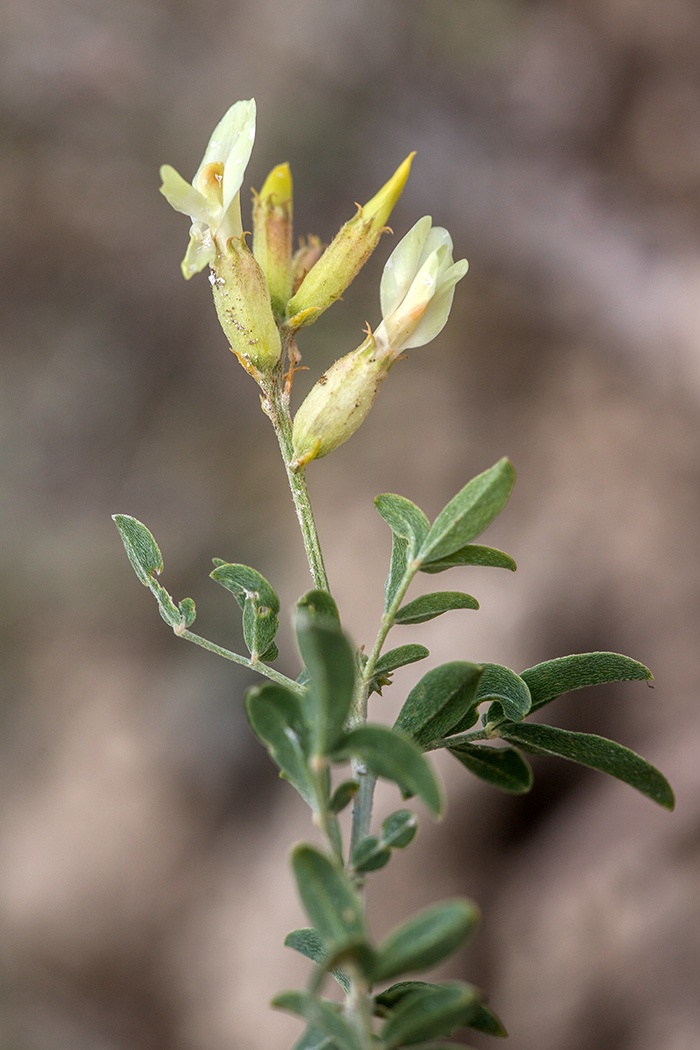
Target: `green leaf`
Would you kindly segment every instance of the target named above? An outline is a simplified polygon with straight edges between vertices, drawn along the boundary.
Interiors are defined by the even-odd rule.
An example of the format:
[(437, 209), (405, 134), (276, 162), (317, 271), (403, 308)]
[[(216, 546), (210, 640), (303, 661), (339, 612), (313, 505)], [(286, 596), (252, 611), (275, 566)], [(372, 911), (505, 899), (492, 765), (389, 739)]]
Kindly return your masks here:
[(425, 646), (417, 644), (407, 644), (391, 650), (380, 657), (375, 666), (374, 675), (384, 675), (392, 672), (398, 668), (421, 660), (429, 656), (429, 651)]
[(297, 601), (297, 608), (304, 610), (312, 622), (330, 622), (340, 629), (341, 625), (337, 606), (332, 596), (324, 591), (315, 589), (308, 592)]
[(448, 748), (449, 752), (465, 766), (468, 770), (481, 779), (507, 793), (520, 794), (528, 792), (531, 788), (533, 780), (532, 770), (526, 760), (516, 751), (511, 748), (497, 748), (464, 742), (454, 747)]
[(149, 586), (149, 581), (154, 574), (159, 575), (163, 570), (163, 562), (160, 550), (153, 536), (146, 526), (132, 516), (115, 513), (112, 517), (118, 529), (129, 560), (137, 576), (145, 586)]
[(366, 872), (380, 869), (388, 863), (391, 855), (391, 850), (381, 844), (379, 839), (375, 836), (367, 836), (358, 842), (352, 854), (351, 861), (351, 867), (357, 872)]
[(367, 943), (362, 904), (346, 874), (342, 871), (321, 851), (310, 845), (303, 844), (296, 847), (292, 854), (292, 865), (302, 903), (329, 956), (333, 958), (345, 951)]
[(608, 774), (628, 784), (665, 808), (672, 810), (674, 806), (674, 797), (672, 789), (662, 774), (653, 766), (634, 752), (615, 742), (599, 736), (572, 732), (550, 726), (528, 723), (505, 723), (498, 727), (499, 736), (527, 752), (534, 754), (556, 755)]
[(532, 697), (532, 711), (536, 710), (569, 691), (595, 685), (627, 680), (652, 680), (653, 676), (647, 667), (624, 655), (607, 652), (595, 652), (567, 656), (551, 660), (534, 666), (522, 672), (521, 676), (528, 686)]
[(186, 629), (190, 627), (194, 622), (196, 618), (196, 608), (193, 599), (190, 598), (186, 598), (179, 602), (179, 611), (180, 613), (182, 626)]
[(337, 1050), (337, 1048), (330, 1038), (323, 1032), (310, 1026), (305, 1029), (305, 1030), (300, 1038), (291, 1050)]
[(474, 565), (505, 568), (516, 572), (517, 566), (514, 560), (506, 553), (491, 547), (473, 544), (468, 544), (446, 557), (421, 565), (421, 571), (430, 574), (435, 574), (454, 567)]
[(425, 646), (408, 644), (391, 650), (379, 658), (372, 676), (368, 683), (369, 695), (376, 691), (380, 696), (383, 687), (391, 684), (391, 674), (398, 668), (420, 660), (429, 656), (429, 651)]
[(350, 1023), (341, 1015), (339, 1004), (320, 999), (306, 991), (288, 991), (277, 994), (270, 1004), (276, 1008), (288, 1011), (304, 1018), (313, 1028), (324, 1032), (339, 1050), (364, 1050), (360, 1037)]
[(508, 1033), (497, 1015), (489, 1008), (485, 1004), (480, 1003), (467, 1026), (472, 1029), (487, 1034), (500, 1037), (507, 1037)]
[(316, 810), (318, 805), (307, 763), (309, 742), (303, 712), (301, 698), (277, 684), (269, 683), (250, 689), (246, 695), (246, 711), (252, 730), (265, 746), (284, 777), (292, 783), (312, 809)]
[[(329, 957), (328, 953), (315, 929), (311, 928), (302, 928), (289, 932), (284, 941), (284, 945), (293, 949), (320, 966), (324, 968)], [(331, 974), (347, 994), (350, 989), (350, 980), (347, 974), (340, 968), (336, 967), (329, 970)]]
[(297, 635), (300, 651), (310, 677), (305, 705), (306, 718), (311, 730), (314, 754), (323, 755), (334, 746), (342, 733), (344, 723), (349, 713), (353, 696), (355, 676), (355, 655), (345, 636), (329, 620), (324, 623), (312, 621), (306, 609), (300, 608), (297, 618)]
[(450, 502), (437, 517), (417, 556), (424, 564), (439, 561), (452, 555), (478, 536), (494, 519), (504, 507), (510, 495), (515, 479), (515, 473), (511, 463), (504, 458), (491, 468), (471, 480)]
[(416, 745), (401, 733), (381, 725), (369, 725), (356, 727), (345, 734), (330, 757), (335, 761), (344, 761), (354, 756), (362, 759), (373, 774), (394, 781), (405, 795), (418, 795), (434, 815), (439, 815), (442, 808), (441, 790), (432, 769)]
[(412, 992), (424, 990), (428, 988), (437, 988), (441, 985), (421, 981), (409, 980), (396, 983), (375, 996), (374, 1001), (376, 1015), (384, 1017), (397, 1006), (399, 1002)]
[(433, 967), (456, 951), (475, 930), (479, 920), (479, 912), (475, 904), (467, 899), (455, 898), (431, 906), (423, 910), (392, 932), (378, 948), (373, 976), (377, 983), (401, 974), (419, 971)]
[(418, 823), (416, 815), (411, 811), (403, 809), (390, 814), (382, 823), (381, 834), (381, 843), (392, 848), (402, 849), (408, 846), (416, 834)]
[(216, 567), (209, 576), (232, 593), (243, 612), (243, 629), (245, 641), (253, 660), (259, 660), (263, 658), (274, 659), (278, 654), (276, 647), (272, 648), (274, 639), (279, 627), (278, 615), (280, 608), (279, 599), (268, 581), (256, 570), (246, 565), (222, 562), (215, 558)]
[(433, 741), (445, 736), (471, 712), (476, 710), (475, 699), (480, 678), (483, 671), (483, 666), (460, 661), (456, 661), (438, 666), (425, 674), (409, 694), (394, 726), (413, 739), (421, 748), (427, 748)]
[(513, 721), (520, 721), (531, 710), (531, 696), (528, 686), (522, 678), (510, 669), (502, 665), (487, 663), (484, 667), (484, 672), (478, 686), (476, 701), (478, 706), (484, 702), (494, 700), (498, 701), (507, 717)]
[(475, 610), (479, 608), (479, 602), (467, 593), (449, 591), (451, 592), (435, 592), (420, 596), (402, 607), (397, 612), (394, 620), (395, 624), (403, 625), (423, 623), (429, 621), (445, 612), (458, 609), (470, 609)]
[(468, 1024), (480, 1002), (480, 994), (477, 989), (462, 982), (445, 982), (444, 984), (414, 991), (404, 997), (382, 1027), (381, 1037), (388, 1049), (419, 1043), (441, 1036), (450, 1036), (453, 1031)]
[(340, 783), (334, 792), (329, 805), (330, 811), (335, 814), (341, 813), (355, 797), (359, 789), (359, 783), (355, 780), (347, 780)]
[(390, 569), (384, 586), (385, 602), (385, 611), (390, 608), (408, 570), (408, 540), (393, 534)]
[(376, 497), (374, 501), (377, 511), (390, 527), (394, 535), (407, 540), (409, 559), (413, 559), (422, 545), (430, 530), (430, 523), (422, 510), (409, 500), (396, 494), (383, 494)]

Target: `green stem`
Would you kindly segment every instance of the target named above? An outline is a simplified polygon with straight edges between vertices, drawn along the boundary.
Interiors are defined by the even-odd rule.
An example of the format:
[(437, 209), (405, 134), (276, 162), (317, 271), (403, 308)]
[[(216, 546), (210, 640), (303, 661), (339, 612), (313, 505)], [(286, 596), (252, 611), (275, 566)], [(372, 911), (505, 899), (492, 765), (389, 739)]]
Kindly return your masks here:
[(264, 388), (263, 408), (271, 421), (278, 439), (305, 547), (310, 570), (316, 588), (330, 593), (330, 589), (312, 509), (305, 480), (305, 469), (301, 468), (295, 472), (290, 468), (294, 458), (292, 438), (292, 425), (287, 395), (276, 385)]
[(273, 668), (258, 661), (254, 661), (250, 659), (219, 646), (212, 642), (188, 630), (181, 631), (177, 630), (176, 635), (192, 642), (207, 650), (233, 662), (251, 669), (299, 695), (303, 695), (304, 691), (302, 686)]

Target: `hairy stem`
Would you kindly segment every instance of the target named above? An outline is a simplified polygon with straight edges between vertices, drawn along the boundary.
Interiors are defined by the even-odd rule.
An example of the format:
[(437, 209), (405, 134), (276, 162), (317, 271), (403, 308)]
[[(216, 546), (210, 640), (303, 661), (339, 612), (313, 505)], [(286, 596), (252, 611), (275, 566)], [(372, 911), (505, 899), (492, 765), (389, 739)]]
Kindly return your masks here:
[(188, 630), (181, 631), (177, 630), (176, 635), (194, 643), (207, 650), (233, 662), (251, 669), (299, 695), (303, 695), (303, 688), (298, 683), (271, 667), (259, 661), (255, 661), (226, 649)]
[(306, 484), (304, 467), (295, 472), (290, 468), (294, 458), (292, 439), (292, 424), (289, 409), (288, 397), (276, 382), (268, 387), (263, 387), (263, 408), (271, 421), (277, 436), (298, 518), (310, 570), (316, 588), (330, 593), (330, 589), (311, 505)]

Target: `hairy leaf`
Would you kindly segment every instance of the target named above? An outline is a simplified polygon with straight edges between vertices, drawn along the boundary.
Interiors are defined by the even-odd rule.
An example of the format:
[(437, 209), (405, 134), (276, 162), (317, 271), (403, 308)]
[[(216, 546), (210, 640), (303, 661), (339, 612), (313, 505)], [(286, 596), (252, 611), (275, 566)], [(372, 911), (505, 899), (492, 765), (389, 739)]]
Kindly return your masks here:
[(217, 582), (234, 595), (243, 613), (243, 629), (245, 641), (253, 659), (274, 659), (277, 654), (273, 641), (279, 627), (278, 615), (280, 608), (279, 600), (274, 590), (265, 578), (256, 570), (246, 565), (222, 562), (216, 558), (216, 567), (210, 575)]
[(347, 949), (366, 942), (366, 935), (362, 905), (347, 875), (332, 862), (328, 856), (313, 846), (302, 844), (295, 848), (292, 855), (292, 865), (301, 901), (329, 956), (333, 958)]
[(360, 758), (374, 775), (394, 781), (405, 795), (418, 795), (434, 815), (440, 815), (442, 803), (440, 787), (431, 767), (415, 744), (401, 733), (380, 725), (369, 724), (355, 728), (346, 733), (330, 757), (333, 761), (342, 761), (354, 756)]
[[(329, 956), (321, 939), (314, 928), (302, 928), (289, 932), (284, 941), (284, 945), (297, 951), (321, 967), (325, 966)], [(350, 980), (347, 974), (340, 967), (335, 967), (328, 970), (346, 993), (350, 991)]]
[(650, 680), (654, 677), (646, 666), (624, 655), (607, 652), (595, 652), (561, 657), (534, 666), (522, 672), (521, 676), (528, 686), (532, 697), (532, 711), (536, 710), (569, 691), (595, 685), (627, 680)]
[(665, 808), (671, 810), (675, 807), (673, 791), (663, 775), (653, 766), (634, 752), (615, 742), (599, 736), (572, 732), (550, 726), (528, 723), (503, 723), (498, 729), (499, 736), (521, 749), (533, 754), (556, 755), (608, 774), (628, 784)]
[(469, 900), (454, 898), (431, 906), (421, 911), (392, 932), (378, 948), (375, 965), (374, 980), (380, 982), (402, 974), (424, 970), (434, 966), (455, 952), (475, 930), (479, 920), (479, 912), (475, 904)]
[(276, 1008), (286, 1010), (304, 1018), (312, 1027), (324, 1033), (339, 1050), (364, 1050), (358, 1033), (339, 1011), (339, 1005), (330, 1001), (321, 999), (307, 991), (290, 991), (280, 993), (272, 1000), (271, 1005)]
[(310, 676), (307, 696), (304, 703), (307, 722), (310, 726), (313, 743), (313, 753), (322, 755), (332, 748), (339, 738), (351, 706), (355, 679), (355, 659), (353, 651), (345, 637), (336, 626), (327, 621), (323, 624), (311, 620), (306, 610), (302, 608), (298, 611), (297, 624), (297, 636), (302, 657)]
[(470, 609), (475, 610), (479, 608), (479, 602), (467, 593), (449, 591), (451, 592), (435, 592), (420, 596), (402, 607), (397, 611), (394, 622), (399, 625), (405, 625), (422, 623), (431, 620), (445, 612), (460, 609)]
[(517, 568), (516, 562), (508, 554), (495, 548), (473, 544), (468, 544), (446, 557), (421, 565), (421, 571), (430, 574), (435, 574), (454, 567), (474, 565), (505, 568), (515, 572)]
[(416, 741), (419, 746), (426, 748), (434, 741), (445, 736), (471, 712), (475, 712), (477, 688), (484, 667), (466, 662), (457, 661), (441, 665), (427, 672), (410, 692), (399, 714), (395, 727)]
[(424, 565), (449, 557), (479, 535), (493, 520), (504, 507), (510, 495), (515, 479), (515, 472), (509, 461), (504, 458), (488, 470), (471, 480), (448, 504), (438, 516), (417, 555)]
[(513, 671), (503, 665), (488, 663), (484, 665), (484, 672), (479, 683), (476, 700), (477, 705), (487, 701), (495, 700), (500, 703), (507, 717), (513, 721), (518, 721), (528, 714), (531, 708), (531, 697), (529, 689), (524, 680)]
[(533, 780), (532, 770), (526, 760), (516, 751), (511, 748), (497, 748), (468, 743), (462, 743), (454, 747), (448, 748), (449, 752), (465, 766), (468, 770), (481, 779), (507, 793), (520, 794), (528, 792), (531, 788)]
[(430, 523), (422, 510), (409, 500), (396, 494), (383, 494), (376, 497), (374, 503), (379, 514), (387, 523), (395, 535), (408, 541), (409, 559), (413, 559), (430, 531)]
[(381, 831), (381, 841), (383, 845), (402, 849), (409, 845), (416, 833), (418, 823), (416, 815), (412, 812), (404, 809), (392, 813), (383, 821)]
[(450, 1036), (457, 1028), (467, 1026), (481, 1000), (479, 990), (463, 982), (446, 982), (441, 984), (414, 991), (404, 997), (383, 1025), (381, 1037), (389, 1050), (399, 1046), (411, 1045), (442, 1036)]
[(284, 777), (290, 781), (310, 806), (316, 811), (317, 802), (308, 766), (309, 735), (304, 718), (301, 698), (283, 687), (274, 683), (268, 683), (249, 690), (246, 695), (246, 711), (252, 730), (265, 746)]

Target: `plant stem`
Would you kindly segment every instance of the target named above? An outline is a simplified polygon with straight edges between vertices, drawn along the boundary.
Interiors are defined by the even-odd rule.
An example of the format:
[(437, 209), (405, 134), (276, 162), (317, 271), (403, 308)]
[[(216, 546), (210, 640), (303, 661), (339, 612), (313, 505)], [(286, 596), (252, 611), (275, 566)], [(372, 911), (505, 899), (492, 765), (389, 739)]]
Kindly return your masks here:
[(290, 468), (294, 458), (292, 439), (292, 425), (289, 411), (288, 396), (275, 384), (264, 388), (263, 407), (271, 421), (278, 439), (305, 547), (310, 570), (316, 588), (331, 593), (305, 479), (305, 469), (301, 468), (295, 472)]
[(299, 695), (303, 695), (304, 689), (299, 684), (268, 665), (250, 659), (219, 646), (212, 642), (188, 630), (181, 631), (177, 630), (176, 635), (192, 642), (207, 650), (233, 662), (251, 669)]

